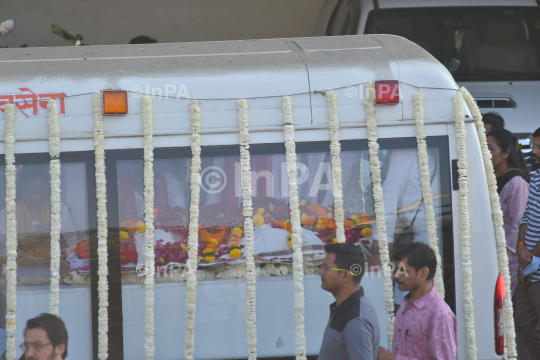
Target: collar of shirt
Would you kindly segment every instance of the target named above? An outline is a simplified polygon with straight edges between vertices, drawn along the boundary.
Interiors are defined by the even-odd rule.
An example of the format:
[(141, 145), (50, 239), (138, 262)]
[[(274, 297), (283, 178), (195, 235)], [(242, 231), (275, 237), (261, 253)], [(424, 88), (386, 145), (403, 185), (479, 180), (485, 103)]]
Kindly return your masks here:
[[(418, 299), (412, 303), (416, 308), (421, 309), (427, 304), (433, 301), (436, 294), (436, 290), (434, 285), (433, 284), (431, 290)], [(413, 307), (409, 305), (409, 300), (411, 296), (410, 292), (409, 294), (406, 295), (404, 299), (407, 301), (408, 305), (404, 312)]]
[(351, 295), (344, 301), (338, 306), (336, 306), (336, 302), (335, 302), (330, 305), (330, 309), (331, 313), (334, 312), (341, 313), (348, 309), (348, 308), (354, 304), (364, 295), (364, 291), (362, 287), (360, 289)]

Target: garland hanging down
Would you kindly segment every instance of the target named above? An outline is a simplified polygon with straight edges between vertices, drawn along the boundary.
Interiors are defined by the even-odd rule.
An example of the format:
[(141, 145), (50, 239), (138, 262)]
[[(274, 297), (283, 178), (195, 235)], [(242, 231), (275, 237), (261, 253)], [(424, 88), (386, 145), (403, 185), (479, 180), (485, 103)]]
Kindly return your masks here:
[(186, 324), (185, 347), (185, 360), (191, 360), (194, 358), (195, 316), (195, 307), (197, 292), (197, 262), (198, 240), (199, 198), (200, 194), (201, 178), (200, 172), (201, 170), (201, 149), (200, 144), (201, 140), (200, 131), (200, 103), (195, 100), (190, 103), (190, 111), (192, 131), (191, 140), (191, 150), (192, 154), (191, 165), (190, 186), (191, 196), (189, 213), (188, 259), (186, 264), (187, 270), (187, 298), (186, 313), (187, 319)]
[(154, 158), (153, 147), (153, 127), (152, 98), (147, 95), (142, 98), (142, 115), (144, 139), (144, 146), (143, 150), (144, 166), (143, 180), (144, 186), (144, 205), (145, 239), (145, 293), (146, 319), (145, 356), (146, 360), (150, 360), (154, 359), (155, 350), (154, 337), (154, 265), (155, 261), (154, 248), (154, 181), (153, 162)]
[(61, 172), (59, 156), (60, 156), (60, 132), (57, 103), (55, 99), (50, 99), (47, 106), (48, 110), (49, 145), (50, 163), (50, 180), (51, 194), (50, 199), (51, 209), (50, 222), (51, 250), (50, 269), (51, 273), (50, 280), (50, 311), (52, 314), (59, 315), (59, 291), (60, 269), (60, 243), (61, 221), (60, 213), (61, 199), (61, 191), (60, 187), (61, 183), (60, 176)]
[(424, 97), (422, 93), (415, 93), (413, 97), (414, 114), (417, 144), (417, 148), (419, 165), (422, 188), (422, 194), (427, 225), (429, 244), (435, 253), (438, 266), (437, 267), (434, 280), (435, 286), (440, 295), (444, 298), (445, 294), (444, 283), (442, 277), (442, 262), (438, 244), (437, 231), (431, 186), (431, 176), (429, 168), (429, 159), (427, 151), (426, 137), (424, 125)]
[[(500, 205), (499, 195), (497, 191), (497, 184), (493, 166), (491, 159), (491, 153), (488, 148), (487, 144), (485, 128), (482, 120), (482, 116), (474, 99), (470, 93), (462, 86), (461, 91), (466, 102), (474, 117), (480, 144), (481, 146), (490, 197), (492, 214), (494, 224), (498, 257), (499, 272), (501, 273), (505, 282), (506, 294), (511, 294), (511, 281), (508, 266), (508, 259), (506, 249), (506, 240), (503, 225), (503, 214)], [(515, 338), (515, 334), (512, 301), (503, 301), (503, 318), (505, 341), (505, 358), (515, 359), (517, 356)]]
[(329, 123), (331, 142), (330, 148), (333, 183), (334, 213), (336, 224), (336, 236), (338, 243), (345, 243), (344, 215), (343, 204), (342, 175), (342, 167), (340, 155), (341, 150), (339, 138), (339, 120), (338, 113), (337, 96), (335, 91), (326, 92), (327, 105), (328, 109)]
[(366, 87), (366, 98), (365, 102), (366, 118), (366, 122), (368, 134), (368, 145), (370, 166), (374, 203), (381, 262), (384, 280), (384, 285), (386, 304), (388, 328), (388, 345), (390, 350), (392, 344), (394, 321), (394, 307), (393, 298), (392, 275), (389, 264), (390, 262), (385, 219), (385, 212), (383, 198), (383, 191), (381, 181), (381, 166), (378, 155), (379, 148), (377, 132), (376, 114), (375, 107), (375, 92), (374, 83), (370, 82)]
[(455, 124), (458, 160), (459, 188), (460, 232), (462, 265), (463, 287), (464, 312), (467, 341), (467, 358), (470, 360), (475, 360), (477, 356), (476, 337), (475, 333), (474, 312), (472, 285), (472, 271), (471, 260), (470, 237), (470, 217), (468, 209), (468, 186), (467, 169), (468, 165), (467, 161), (466, 134), (464, 118), (463, 95), (458, 91), (454, 96), (454, 102)]
[(257, 356), (257, 343), (256, 312), (256, 286), (257, 274), (254, 259), (254, 227), (252, 218), (253, 214), (252, 201), (252, 192), (249, 144), (248, 114), (247, 110), (248, 104), (247, 100), (238, 100), (237, 104), (240, 146), (241, 185), (242, 187), (244, 224), (246, 269), (247, 295), (247, 341), (249, 352), (249, 360), (256, 360)]
[(6, 358), (11, 359), (16, 359), (16, 345), (15, 341), (16, 323), (16, 303), (17, 265), (16, 261), (17, 255), (17, 234), (16, 211), (16, 173), (14, 148), (15, 142), (14, 132), (15, 112), (15, 106), (12, 104), (6, 104), (4, 108), (5, 122), (5, 159), (6, 195), (5, 199), (6, 213), (6, 251), (7, 255), (6, 274), (6, 329), (7, 333), (6, 348)]
[(303, 276), (304, 272), (303, 267), (303, 261), (301, 231), (301, 223), (299, 205), (297, 178), (297, 172), (295, 140), (293, 117), (293, 106), (290, 96), (283, 97), (282, 106), (284, 121), (284, 133), (286, 153), (286, 163), (289, 186), (289, 198), (290, 220), (292, 227), (293, 268), (295, 313), (296, 323), (296, 360), (306, 360), (306, 354), (304, 320), (304, 295)]
[(103, 116), (103, 102), (102, 93), (96, 92), (94, 95), (93, 107), (94, 117), (94, 134), (95, 156), (96, 193), (97, 201), (97, 226), (98, 246), (97, 250), (98, 260), (98, 298), (99, 302), (98, 319), (98, 360), (106, 360), (108, 357), (108, 283), (107, 279), (108, 273), (107, 256), (108, 258), (107, 239), (108, 234), (107, 221), (107, 211), (106, 204), (107, 200), (106, 189), (105, 164), (104, 139)]

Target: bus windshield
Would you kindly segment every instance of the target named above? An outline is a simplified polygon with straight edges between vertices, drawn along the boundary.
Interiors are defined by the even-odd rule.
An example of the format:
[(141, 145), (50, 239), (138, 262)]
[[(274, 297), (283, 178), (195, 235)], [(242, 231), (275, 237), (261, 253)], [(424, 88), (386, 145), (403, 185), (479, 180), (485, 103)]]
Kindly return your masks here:
[(437, 7), (435, 8), (406, 8), (373, 10), (369, 15), (365, 30), (365, 34), (392, 34), (402, 36), (416, 43), (429, 52), (442, 63), (446, 65), (454, 58), (461, 62), (454, 75), (457, 81), (500, 80), (536, 80), (540, 78), (539, 67), (540, 11), (538, 7)]

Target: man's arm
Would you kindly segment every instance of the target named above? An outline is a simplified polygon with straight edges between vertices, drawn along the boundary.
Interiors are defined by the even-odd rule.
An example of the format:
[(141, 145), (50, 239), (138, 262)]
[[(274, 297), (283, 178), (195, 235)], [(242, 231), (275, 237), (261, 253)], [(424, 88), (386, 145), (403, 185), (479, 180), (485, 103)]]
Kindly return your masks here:
[(443, 310), (433, 314), (430, 323), (431, 332), (428, 330), (429, 337), (428, 350), (430, 358), (441, 360), (455, 360), (457, 357), (457, 321), (449, 309), (446, 311)]
[(357, 319), (350, 320), (344, 329), (343, 334), (346, 349), (350, 359), (374, 359), (373, 341), (374, 331), (373, 326), (368, 322)]
[[(519, 246), (515, 249), (518, 256), (518, 260), (520, 267), (524, 268), (529, 265), (532, 260), (532, 256), (526, 246)], [(524, 242), (526, 230), (527, 230), (527, 222), (522, 222), (519, 228), (518, 239), (517, 243)], [(532, 251), (534, 252), (538, 251), (540, 254), (540, 247), (539, 249), (540, 240)], [(534, 255), (537, 256), (539, 255)]]

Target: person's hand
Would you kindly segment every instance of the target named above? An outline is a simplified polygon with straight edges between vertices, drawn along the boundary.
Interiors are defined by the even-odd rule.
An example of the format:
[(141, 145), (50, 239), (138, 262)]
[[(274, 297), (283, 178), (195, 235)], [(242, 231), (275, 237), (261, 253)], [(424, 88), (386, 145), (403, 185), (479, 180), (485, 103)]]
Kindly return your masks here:
[(522, 274), (521, 269), (518, 269), (517, 276), (518, 281), (524, 284), (525, 284), (525, 281), (523, 273)]
[(507, 253), (507, 257), (509, 258), (514, 254), (511, 250), (507, 249), (506, 248)]
[(519, 246), (516, 251), (517, 252), (519, 265), (523, 268), (524, 268), (530, 264), (532, 260), (532, 255), (531, 255), (529, 250), (524, 246)]
[(380, 254), (372, 254), (372, 255), (368, 262), (368, 269), (365, 270), (371, 272), (373, 267), (377, 267), (379, 268), (375, 270), (381, 271), (381, 263)]
[(379, 350), (377, 360), (395, 360), (397, 355), (393, 354), (384, 348), (383, 347), (379, 347)]

